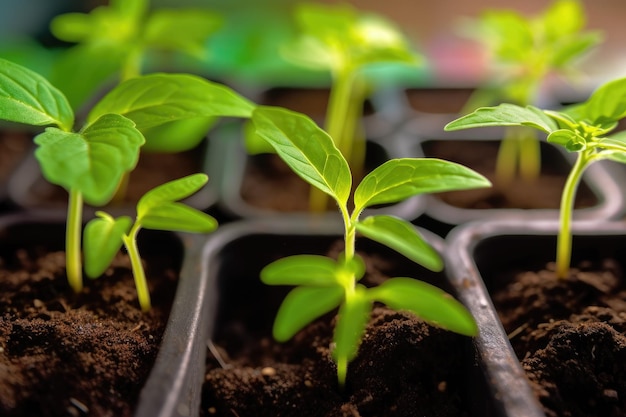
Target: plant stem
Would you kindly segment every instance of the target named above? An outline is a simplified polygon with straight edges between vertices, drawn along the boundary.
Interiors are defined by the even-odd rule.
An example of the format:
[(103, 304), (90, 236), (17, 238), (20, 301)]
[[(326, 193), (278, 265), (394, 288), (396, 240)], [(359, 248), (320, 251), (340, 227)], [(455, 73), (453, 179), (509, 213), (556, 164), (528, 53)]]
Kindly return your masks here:
[(82, 226), (82, 218), (83, 202), (82, 193), (74, 189), (69, 189), (69, 197), (66, 230), (66, 272), (69, 284), (76, 294), (82, 290), (83, 285), (82, 280), (81, 240)]
[(139, 302), (142, 311), (147, 313), (151, 308), (151, 304), (149, 291), (140, 255), (137, 246), (136, 239), (138, 232), (141, 228), (140, 224), (136, 222), (133, 226), (128, 234), (123, 236), (123, 241), (130, 259)]
[(539, 177), (541, 169), (540, 141), (533, 135), (535, 134), (527, 129), (523, 129), (519, 138), (519, 167), (521, 178), (527, 181), (534, 181)]
[(495, 173), (496, 177), (502, 185), (509, 184), (513, 179), (515, 175), (518, 150), (518, 142), (516, 136), (515, 138), (511, 128), (507, 128), (505, 135), (499, 147), (497, 155)]
[(564, 279), (568, 276), (571, 261), (572, 237), (571, 226), (576, 192), (584, 170), (589, 164), (593, 160), (592, 156), (593, 149), (579, 152), (575, 163), (566, 180), (561, 198), (560, 207), (559, 229), (557, 238), (556, 271), (557, 277)]

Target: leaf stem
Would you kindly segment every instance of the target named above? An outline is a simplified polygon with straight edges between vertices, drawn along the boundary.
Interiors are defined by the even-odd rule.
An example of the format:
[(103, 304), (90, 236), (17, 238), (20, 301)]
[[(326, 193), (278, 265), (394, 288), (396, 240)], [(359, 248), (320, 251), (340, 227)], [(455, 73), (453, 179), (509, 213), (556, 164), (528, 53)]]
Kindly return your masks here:
[(83, 200), (81, 192), (74, 189), (69, 189), (69, 197), (66, 230), (66, 272), (69, 284), (76, 294), (82, 290), (83, 285), (82, 280), (81, 240)]
[(556, 269), (557, 277), (564, 279), (568, 276), (571, 261), (572, 237), (571, 226), (574, 207), (574, 201), (579, 183), (585, 168), (593, 161), (592, 155), (593, 149), (590, 149), (579, 152), (575, 163), (566, 180), (561, 198), (560, 209), (559, 229), (557, 239)]
[(136, 241), (137, 235), (142, 226), (136, 221), (128, 234), (123, 236), (123, 241), (130, 259), (139, 302), (142, 311), (147, 313), (151, 308), (151, 303), (149, 291), (145, 274)]

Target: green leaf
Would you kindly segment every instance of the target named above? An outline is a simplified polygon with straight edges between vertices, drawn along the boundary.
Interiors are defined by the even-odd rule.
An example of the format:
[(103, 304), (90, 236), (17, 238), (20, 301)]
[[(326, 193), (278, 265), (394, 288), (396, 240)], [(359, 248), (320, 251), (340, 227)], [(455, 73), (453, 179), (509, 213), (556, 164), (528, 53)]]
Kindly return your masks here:
[(602, 152), (606, 158), (620, 163), (626, 163), (626, 131), (621, 131), (621, 132), (614, 134), (607, 138), (603, 138), (598, 147), (603, 148), (610, 146), (610, 150), (605, 150)]
[(505, 103), (494, 107), (484, 107), (477, 109), (471, 113), (455, 120), (447, 124), (443, 130), (450, 131), (470, 128), (494, 126), (529, 126), (543, 131), (549, 133), (558, 128), (557, 124), (541, 110), (533, 106), (529, 106), (523, 107), (512, 104)]
[(333, 197), (340, 205), (345, 206), (350, 194), (352, 179), (350, 169), (345, 159), (335, 145), (331, 137), (308, 117), (299, 113), (276, 107), (261, 106), (254, 110), (252, 119), (258, 134), (273, 146), (277, 153), (294, 172), (310, 184)]
[(102, 116), (79, 133), (64, 132), (56, 128), (48, 128), (34, 139), (39, 146), (35, 153), (46, 179), (52, 183), (62, 186), (67, 190), (72, 189), (78, 190), (83, 194), (85, 201), (93, 205), (104, 205), (111, 199), (124, 173), (133, 169), (137, 162), (140, 148), (144, 141), (143, 135), (134, 127), (133, 122), (120, 115), (108, 114)]
[(194, 148), (200, 144), (206, 137), (210, 129), (218, 122), (218, 118), (212, 117), (200, 117), (173, 121), (166, 123), (156, 127), (145, 129), (143, 132), (146, 142), (143, 147), (143, 151), (173, 153), (186, 151)]
[(65, 131), (71, 131), (74, 123), (74, 114), (65, 96), (42, 76), (22, 66), (0, 58), (0, 119), (8, 121), (38, 126), (55, 125)]
[(277, 341), (282, 342), (289, 340), (292, 337), (300, 330), (315, 319), (337, 307), (341, 302), (344, 292), (342, 288), (338, 286), (332, 287), (298, 287), (289, 292), (278, 310), (273, 327), (273, 336)]
[(356, 228), (359, 233), (366, 237), (383, 244), (388, 247), (395, 250), (415, 262), (433, 271), (441, 271), (443, 268), (443, 262), (439, 255), (420, 235), (412, 224), (400, 218), (385, 215), (369, 216), (362, 221), (356, 222)]
[(166, 74), (156, 73), (133, 78), (118, 85), (94, 106), (88, 116), (89, 122), (106, 113), (114, 113), (123, 115), (134, 121), (140, 131), (173, 121), (201, 117), (249, 117), (254, 107), (253, 104), (226, 86), (208, 81), (198, 76), (183, 74)]
[(567, 69), (567, 66), (570, 65), (573, 60), (592, 48), (602, 42), (603, 38), (600, 33), (594, 32), (582, 34), (577, 37), (576, 38), (561, 42), (555, 49), (551, 57), (552, 63), (553, 66), (558, 69)]
[(367, 294), (367, 290), (361, 285), (357, 285), (355, 293), (347, 300), (341, 306), (338, 313), (334, 334), (335, 348), (332, 353), (333, 358), (338, 362), (350, 362), (357, 354), (359, 346), (369, 320), (372, 303)]
[(473, 336), (478, 333), (477, 326), (473, 318), (463, 305), (441, 289), (413, 278), (392, 278), (369, 290), (369, 295), (373, 301), (378, 301), (384, 303), (391, 308), (398, 311), (404, 310), (412, 312), (425, 321), (442, 328), (464, 335)]
[(586, 148), (587, 145), (584, 138), (580, 137), (577, 133), (571, 130), (567, 129), (560, 129), (555, 131), (554, 131), (548, 135), (547, 140), (548, 142), (553, 143), (560, 145), (564, 147), (570, 152), (578, 152)]
[(486, 178), (467, 167), (451, 162), (434, 158), (398, 158), (386, 162), (368, 174), (357, 187), (354, 194), (355, 212), (373, 205), (397, 202), (418, 194), (485, 187), (492, 185)]
[(97, 218), (90, 220), (85, 227), (83, 248), (84, 256), (84, 265), (86, 274), (91, 278), (96, 278), (104, 273), (123, 244), (123, 236), (127, 234), (132, 226), (132, 219), (126, 215), (115, 219), (106, 213), (97, 210), (96, 214)]
[(582, 106), (577, 108), (579, 114), (589, 120), (590, 123), (603, 125), (614, 122), (626, 117), (626, 78), (621, 78), (607, 82), (594, 91), (588, 100)]
[(166, 50), (177, 51), (183, 51), (193, 56), (203, 58), (207, 51), (205, 45), (207, 38), (221, 26), (222, 20), (217, 14), (201, 9), (190, 9), (172, 10), (158, 9), (150, 15), (145, 25), (144, 40), (147, 45)]
[(207, 233), (213, 231), (217, 226), (217, 222), (212, 216), (183, 204), (175, 201), (188, 197), (201, 189), (208, 180), (208, 176), (204, 174), (193, 174), (182, 178), (168, 182), (152, 189), (143, 195), (137, 205), (137, 222), (144, 228), (151, 229), (188, 232)]
[(542, 17), (542, 21), (546, 37), (553, 42), (557, 41), (562, 38), (582, 30), (585, 25), (585, 16), (583, 8), (577, 0), (555, 0), (545, 11)]
[(295, 255), (276, 260), (262, 269), (261, 274), (261, 281), (269, 285), (295, 285), (318, 286), (332, 286), (338, 284), (337, 275), (339, 266), (336, 261), (326, 256), (314, 255)]

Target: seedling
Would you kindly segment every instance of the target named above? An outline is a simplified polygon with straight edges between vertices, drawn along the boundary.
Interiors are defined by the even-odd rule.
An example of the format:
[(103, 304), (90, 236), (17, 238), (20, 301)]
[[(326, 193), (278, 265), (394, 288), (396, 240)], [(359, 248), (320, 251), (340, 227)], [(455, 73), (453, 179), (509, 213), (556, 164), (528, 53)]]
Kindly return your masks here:
[(109, 4), (97, 7), (89, 13), (68, 13), (57, 16), (51, 21), (50, 28), (53, 34), (61, 40), (76, 44), (66, 50), (56, 64), (51, 79), (52, 83), (65, 93), (73, 108), (77, 108), (111, 77), (115, 77), (121, 82), (140, 75), (151, 59), (158, 54), (167, 55), (169, 61), (179, 53), (202, 60), (207, 51), (204, 44), (208, 37), (220, 27), (222, 18), (215, 13), (205, 9), (157, 9), (149, 12), (149, 0), (110, 0)]
[[(363, 170), (365, 154), (365, 140), (359, 126), (363, 111), (364, 102), (370, 87), (363, 71), (376, 65), (388, 63), (396, 63), (408, 65), (417, 65), (420, 60), (398, 28), (381, 17), (373, 14), (360, 13), (347, 4), (333, 6), (306, 3), (295, 6), (295, 18), (300, 28), (302, 35), (299, 41), (286, 50), (287, 56), (296, 62), (307, 66), (330, 71), (332, 83), (324, 127), (350, 165), (355, 175), (360, 175)], [(310, 206), (312, 211), (321, 212), (327, 209), (328, 196), (314, 187), (311, 191)]]
[(91, 278), (97, 278), (104, 273), (123, 244), (130, 259), (139, 301), (142, 311), (148, 311), (151, 307), (150, 296), (141, 259), (136, 242), (137, 235), (141, 228), (168, 231), (202, 233), (209, 233), (217, 228), (217, 221), (209, 215), (177, 201), (187, 197), (198, 191), (209, 180), (205, 174), (195, 174), (163, 184), (147, 192), (137, 203), (137, 214), (134, 224), (130, 217), (126, 216), (115, 218), (103, 211), (95, 212), (98, 217), (88, 222), (85, 228), (84, 257), (86, 274)]
[(345, 249), (338, 260), (316, 255), (297, 255), (284, 258), (267, 265), (261, 272), (261, 280), (268, 285), (296, 285), (282, 303), (274, 323), (273, 334), (278, 341), (286, 341), (307, 324), (323, 314), (339, 306), (338, 321), (335, 328), (333, 357), (336, 362), (339, 384), (343, 386), (346, 379), (348, 363), (355, 357), (374, 302), (381, 302), (396, 310), (408, 310), (435, 325), (466, 335), (476, 335), (477, 329), (474, 320), (465, 308), (444, 291), (418, 280), (401, 277), (389, 279), (378, 287), (368, 289), (358, 282), (365, 273), (363, 261), (354, 249), (357, 233), (392, 248), (410, 259), (434, 271), (443, 270), (442, 261), (436, 251), (420, 236), (409, 222), (393, 216), (379, 215), (359, 219), (364, 209), (373, 205), (397, 202), (419, 193), (464, 189), (489, 186), (489, 181), (470, 169), (454, 163), (432, 158), (407, 158), (390, 160), (368, 174), (356, 188), (353, 199), (354, 209), (350, 212), (348, 206), (352, 185), (352, 175), (348, 163), (329, 135), (306, 116), (285, 109), (260, 106), (253, 113), (252, 119), (258, 134), (272, 145), (277, 153), (297, 175), (335, 200), (343, 220)]
[(571, 259), (572, 236), (571, 227), (576, 192), (585, 169), (594, 162), (605, 159), (626, 163), (626, 130), (611, 134), (617, 126), (617, 122), (626, 116), (626, 77), (603, 84), (585, 102), (561, 111), (544, 110), (531, 106), (524, 107), (508, 103), (493, 107), (480, 108), (469, 114), (449, 123), (444, 129), (453, 130), (489, 126), (527, 126), (546, 133), (548, 142), (564, 147), (568, 152), (577, 152), (577, 157), (565, 183), (561, 198), (560, 209), (560, 227), (558, 232), (556, 270), (558, 276), (565, 279), (568, 275)]
[(155, 74), (137, 77), (120, 84), (95, 105), (87, 117), (87, 121), (79, 131), (73, 130), (75, 116), (66, 97), (43, 77), (19, 65), (0, 59), (0, 119), (37, 126), (49, 126), (33, 140), (38, 146), (35, 152), (45, 178), (50, 182), (66, 189), (69, 194), (66, 237), (67, 280), (74, 291), (79, 292), (82, 288), (81, 235), (83, 201), (95, 206), (102, 206), (110, 201), (123, 175), (135, 167), (144, 138), (142, 131), (173, 121), (199, 117), (231, 116), (236, 117), (249, 117), (254, 106), (225, 86), (207, 81), (199, 77), (181, 74)]
[[(484, 13), (470, 30), (486, 48), (495, 64), (499, 75), (491, 83), (479, 89), (466, 105), (466, 113), (479, 107), (507, 102), (522, 106), (539, 105), (541, 90), (549, 76), (558, 73), (570, 77), (575, 76), (573, 62), (601, 41), (599, 32), (583, 31), (586, 17), (580, 2), (576, 0), (556, 0), (539, 15), (530, 17), (524, 16), (512, 10), (495, 10)], [(532, 129), (514, 127), (506, 129), (506, 133), (499, 152), (496, 167), (496, 176), (504, 182), (510, 181), (518, 168), (522, 178), (533, 181), (540, 173), (540, 157), (539, 142)]]

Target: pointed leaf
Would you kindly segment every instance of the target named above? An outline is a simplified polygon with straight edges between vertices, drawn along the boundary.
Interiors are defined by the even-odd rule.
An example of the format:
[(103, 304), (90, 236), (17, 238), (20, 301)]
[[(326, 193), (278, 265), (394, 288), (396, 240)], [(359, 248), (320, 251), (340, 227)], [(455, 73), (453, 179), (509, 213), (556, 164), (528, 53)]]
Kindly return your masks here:
[(74, 123), (74, 114), (67, 100), (63, 94), (42, 76), (22, 66), (0, 58), (0, 119), (20, 123), (38, 126), (55, 125), (65, 131), (71, 131)]
[(162, 230), (193, 232), (205, 233), (213, 231), (217, 226), (216, 220), (207, 214), (181, 203), (175, 201), (188, 197), (201, 189), (208, 180), (208, 175), (199, 173), (168, 182), (152, 189), (142, 196), (137, 205), (137, 220), (144, 228)]
[(253, 104), (226, 86), (208, 81), (198, 76), (183, 74), (161, 74), (157, 73), (134, 78), (126, 81), (117, 86), (95, 105), (87, 117), (90, 122), (105, 113), (114, 113), (123, 115), (134, 121), (140, 131), (172, 121), (200, 117), (216, 116), (225, 117), (249, 117), (254, 107)]
[(277, 153), (294, 172), (310, 184), (336, 199), (341, 205), (345, 205), (350, 193), (352, 179), (349, 167), (345, 159), (326, 132), (320, 128), (308, 117), (299, 113), (276, 107), (264, 107), (255, 108), (252, 118), (258, 134), (273, 146)]
[(362, 221), (356, 222), (356, 228), (359, 233), (366, 237), (383, 244), (388, 247), (395, 250), (415, 262), (433, 271), (441, 271), (443, 268), (443, 262), (439, 255), (420, 235), (412, 224), (402, 219), (395, 217), (383, 215), (371, 216)]
[(137, 163), (140, 148), (144, 141), (143, 137), (139, 131), (135, 129), (133, 122), (119, 115), (109, 114), (103, 116), (79, 133), (68, 133), (55, 128), (47, 128), (45, 132), (35, 137), (35, 143), (39, 146), (35, 153), (47, 180), (68, 190), (73, 189), (81, 191), (86, 202), (95, 205), (106, 204), (114, 193), (124, 173), (131, 170)]
[(196, 233), (208, 233), (214, 231), (218, 226), (217, 220), (208, 214), (186, 205), (182, 203), (164, 202), (157, 206), (152, 206), (141, 215), (137, 220), (143, 228), (148, 229)]
[(85, 227), (83, 248), (84, 256), (84, 265), (86, 274), (91, 278), (96, 278), (104, 273), (123, 244), (123, 236), (129, 232), (132, 226), (132, 219), (126, 216), (122, 216), (115, 219), (103, 212), (99, 211), (95, 213), (98, 217), (89, 221)]
[(262, 269), (261, 274), (261, 281), (269, 285), (295, 285), (318, 286), (329, 286), (338, 285), (337, 276), (338, 266), (337, 262), (330, 258), (325, 256), (315, 255), (296, 255), (283, 258), (273, 262)]
[(548, 142), (557, 144), (565, 147), (568, 151), (573, 152), (577, 152), (582, 150), (586, 148), (587, 144), (585, 142), (584, 138), (580, 137), (577, 133), (571, 130), (567, 129), (560, 129), (555, 131), (554, 131), (548, 135), (547, 140)]
[(333, 357), (338, 362), (348, 363), (357, 355), (358, 349), (368, 323), (372, 305), (371, 299), (367, 297), (367, 292), (362, 285), (357, 285), (355, 294), (339, 308), (334, 334), (335, 348), (332, 353)]
[(552, 119), (539, 109), (533, 106), (523, 107), (511, 104), (506, 103), (493, 107), (482, 107), (469, 114), (455, 120), (447, 124), (443, 130), (450, 131), (470, 128), (494, 126), (529, 126), (543, 131), (549, 133), (558, 128), (554, 120)]
[(412, 312), (424, 320), (434, 325), (463, 335), (472, 336), (476, 335), (478, 331), (477, 326), (472, 316), (463, 305), (441, 289), (421, 281), (410, 278), (393, 278), (370, 290), (369, 295), (373, 301), (378, 301), (384, 303), (391, 308), (398, 311), (404, 310)]
[(355, 205), (355, 210), (359, 211), (372, 205), (398, 202), (414, 195), (426, 193), (486, 187), (492, 185), (486, 178), (471, 169), (456, 163), (434, 158), (400, 158), (386, 162), (368, 174), (361, 182), (355, 191), (354, 199)]
[(333, 287), (298, 287), (289, 292), (280, 307), (275, 319), (273, 330), (273, 335), (276, 340), (280, 342), (287, 341), (305, 326), (317, 318), (337, 307), (340, 303), (343, 297), (343, 289), (337, 285)]

